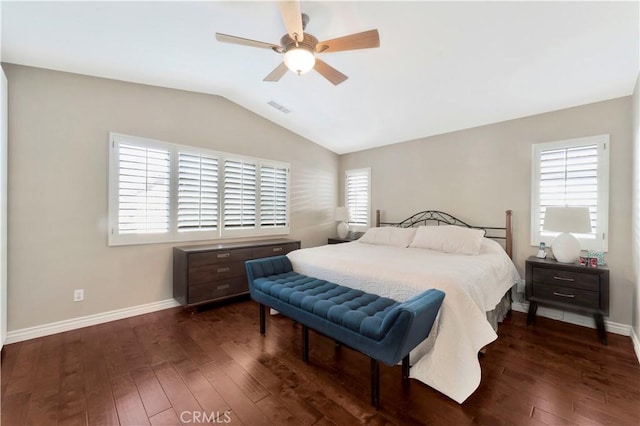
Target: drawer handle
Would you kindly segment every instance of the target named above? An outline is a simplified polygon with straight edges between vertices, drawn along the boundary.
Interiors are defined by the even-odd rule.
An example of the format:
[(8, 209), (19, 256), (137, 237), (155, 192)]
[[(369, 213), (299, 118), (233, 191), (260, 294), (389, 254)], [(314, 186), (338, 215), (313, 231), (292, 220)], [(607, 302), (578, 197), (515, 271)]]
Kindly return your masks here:
[(567, 294), (555, 292), (553, 293), (556, 297), (557, 296), (568, 298), (573, 298), (576, 296), (572, 294)]
[(277, 248), (273, 248), (273, 252), (280, 252), (284, 249), (281, 247), (275, 247)]
[(231, 271), (229, 267), (224, 267), (226, 268), (221, 268), (217, 269), (218, 274), (219, 273), (223, 273)]
[(217, 258), (228, 258), (230, 255), (230, 253), (224, 253), (220, 254), (217, 254)]
[(217, 290), (223, 290), (228, 288), (231, 286), (228, 284), (223, 284), (225, 285), (221, 285), (217, 286)]
[(571, 278), (565, 278), (556, 276), (552, 277), (556, 280), (571, 282), (574, 282), (575, 280)]

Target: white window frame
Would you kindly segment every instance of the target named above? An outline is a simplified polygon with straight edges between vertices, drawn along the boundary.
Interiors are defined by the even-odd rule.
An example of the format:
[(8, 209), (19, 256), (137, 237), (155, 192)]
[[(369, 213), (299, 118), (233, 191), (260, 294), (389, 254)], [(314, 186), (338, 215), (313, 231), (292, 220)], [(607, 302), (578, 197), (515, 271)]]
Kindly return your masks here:
[[(254, 237), (281, 235), (287, 235), (290, 231), (290, 175), (290, 163), (252, 157), (176, 144), (167, 142), (110, 132), (109, 137), (109, 178), (108, 201), (108, 246), (211, 240), (227, 238)], [(148, 148), (159, 148), (168, 150), (170, 154), (170, 187), (169, 232), (159, 233), (119, 234), (119, 185), (118, 166), (119, 144), (123, 142)], [(217, 228), (213, 230), (178, 230), (178, 158), (179, 152), (193, 154), (198, 154), (216, 158), (218, 162), (218, 192), (217, 196), (218, 208)], [(224, 164), (226, 160), (253, 162), (256, 166), (256, 226), (244, 229), (224, 229)], [(260, 169), (261, 165), (286, 169), (286, 226), (275, 226), (271, 225), (262, 227), (260, 221)]]
[[(285, 177), (285, 195), (287, 208), (285, 212), (284, 222), (289, 223), (289, 201), (290, 175), (290, 171), (288, 167), (286, 169), (283, 167), (283, 163), (276, 162), (272, 162), (264, 160), (259, 164), (260, 170), (259, 175), (260, 179), (256, 183), (258, 193), (257, 202), (260, 204), (259, 213), (257, 211), (257, 218), (260, 222), (262, 227), (265, 229), (268, 227), (273, 228), (277, 228), (284, 225), (272, 224), (273, 223), (264, 224), (262, 222), (262, 204), (263, 200), (262, 185), (262, 168), (266, 167), (274, 169), (274, 177), (277, 177), (278, 173), (275, 169), (284, 169)], [(277, 179), (274, 183), (274, 197), (278, 199), (278, 190)], [(276, 217), (278, 217), (277, 213), (278, 209), (277, 206), (274, 210), (276, 211)]]
[[(221, 166), (222, 171), (220, 183), (221, 183), (220, 192), (221, 197), (220, 208), (220, 213), (221, 235), (224, 237), (239, 237), (247, 235), (251, 235), (254, 230), (258, 228), (259, 225), (257, 216), (258, 212), (258, 206), (259, 194), (257, 186), (257, 182), (259, 178), (258, 171), (259, 166), (255, 160), (244, 157), (234, 157), (225, 158)], [(225, 178), (226, 176), (225, 169), (227, 161), (252, 164), (255, 170), (254, 195), (254, 205), (255, 213), (253, 219), (253, 226), (250, 227), (246, 226), (239, 228), (226, 228), (225, 213), (224, 209), (226, 200), (225, 187)]]
[[(120, 142), (147, 148), (167, 150), (171, 154), (171, 145), (164, 142), (140, 138), (129, 138), (123, 135), (115, 134), (110, 133), (109, 166), (109, 226), (108, 245), (121, 245), (149, 243), (160, 243), (168, 240), (171, 229), (171, 224), (169, 227), (169, 231), (164, 233), (126, 234), (119, 234), (119, 165), (118, 165)], [(171, 201), (169, 207), (169, 214), (171, 218)], [(172, 183), (170, 183), (170, 197), (172, 192)]]
[(348, 185), (349, 175), (362, 174), (366, 174), (367, 178), (367, 190), (366, 213), (366, 225), (357, 225), (352, 222), (351, 217), (347, 223), (351, 231), (365, 231), (371, 227), (371, 168), (361, 168), (359, 169), (355, 169), (345, 170), (344, 181), (344, 189), (345, 205), (351, 215), (350, 206), (348, 200), (348, 196), (349, 190)]
[[(218, 152), (187, 146), (173, 144), (171, 155), (171, 177), (170, 220), (170, 229), (175, 232), (173, 238), (177, 241), (187, 241), (194, 240), (211, 239), (219, 238), (220, 220), (220, 177), (221, 173), (220, 168), (221, 159)], [(212, 230), (204, 230), (200, 229), (188, 230), (181, 230), (178, 228), (179, 170), (179, 153), (194, 155), (199, 155), (216, 158), (218, 163), (217, 187), (218, 191), (217, 198), (217, 227)]]
[[(219, 210), (219, 226), (221, 234), (220, 238), (226, 238), (258, 236), (287, 235), (290, 230), (290, 164), (288, 163), (246, 156), (225, 153), (220, 163), (221, 165), (219, 173), (219, 194), (218, 198), (220, 207)], [(239, 229), (225, 229), (224, 224), (224, 219), (222, 210), (224, 201), (224, 160), (252, 162), (256, 165), (256, 178), (255, 197), (256, 201), (255, 220), (255, 227)], [(260, 202), (261, 198), (260, 185), (260, 166), (266, 166), (280, 168), (286, 168), (287, 172), (287, 190), (286, 199), (287, 209), (286, 226), (274, 226), (262, 227), (260, 220)]]
[(597, 211), (595, 231), (590, 235), (580, 234), (575, 235), (580, 242), (582, 250), (595, 250), (608, 252), (608, 244), (609, 178), (609, 158), (610, 138), (608, 134), (552, 142), (542, 143), (532, 145), (532, 181), (531, 228), (530, 233), (532, 246), (538, 246), (540, 242), (551, 244), (553, 240), (559, 233), (540, 230), (540, 164), (542, 152), (557, 149), (573, 148), (583, 146), (596, 145), (598, 150), (597, 175)]

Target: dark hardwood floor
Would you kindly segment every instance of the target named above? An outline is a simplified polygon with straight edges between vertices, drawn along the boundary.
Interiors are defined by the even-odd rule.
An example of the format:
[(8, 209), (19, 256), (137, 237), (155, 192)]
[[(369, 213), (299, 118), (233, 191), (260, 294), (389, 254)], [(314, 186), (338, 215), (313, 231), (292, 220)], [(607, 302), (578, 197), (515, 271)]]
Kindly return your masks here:
[(381, 408), (378, 412), (369, 405), (369, 358), (346, 348), (335, 350), (333, 341), (311, 332), (310, 364), (301, 362), (301, 327), (281, 315), (268, 318), (266, 338), (258, 334), (258, 306), (247, 299), (191, 314), (177, 308), (5, 346), (2, 356), (2, 425), (140, 425), (191, 424), (208, 421), (238, 425), (413, 424), (452, 425), (476, 424), (619, 425), (640, 425), (640, 368), (629, 337), (609, 334), (609, 346), (599, 344), (595, 330), (541, 318), (527, 328), (524, 314), (513, 312), (499, 328), (499, 339), (490, 345), (482, 359), (482, 382), (480, 387), (462, 406), (415, 380), (403, 388), (400, 367), (381, 366)]

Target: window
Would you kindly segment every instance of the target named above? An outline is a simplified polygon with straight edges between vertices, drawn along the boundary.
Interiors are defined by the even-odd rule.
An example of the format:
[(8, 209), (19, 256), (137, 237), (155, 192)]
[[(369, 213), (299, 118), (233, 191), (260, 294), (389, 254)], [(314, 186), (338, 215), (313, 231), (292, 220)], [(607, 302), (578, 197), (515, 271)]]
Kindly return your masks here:
[(261, 167), (260, 194), (261, 198), (260, 207), (260, 222), (263, 227), (280, 227), (286, 225), (288, 215), (287, 210), (288, 171), (283, 167), (263, 165)]
[(549, 206), (589, 206), (592, 228), (592, 232), (588, 234), (577, 234), (576, 237), (580, 240), (582, 249), (601, 250), (608, 251), (608, 200), (609, 156), (608, 152), (609, 134), (563, 141), (537, 144), (533, 145), (531, 233), (531, 245), (538, 245), (540, 241), (550, 244), (558, 233), (543, 231), (545, 209)]
[(151, 148), (124, 142), (117, 145), (117, 155), (118, 161), (117, 168), (118, 190), (117, 197), (118, 227), (120, 234), (124, 235), (143, 234), (166, 234), (169, 230), (170, 205), (169, 201), (170, 187), (170, 157), (168, 149), (160, 146)]
[(289, 233), (289, 164), (185, 146), (112, 133), (110, 137), (109, 218), (109, 245), (116, 245), (199, 240), (246, 236), (280, 235)]
[(200, 230), (216, 230), (218, 225), (218, 159), (196, 153), (179, 152), (178, 157), (178, 200), (177, 227), (179, 231)]
[(349, 211), (350, 218), (348, 223), (354, 230), (366, 230), (370, 225), (370, 168), (347, 170), (345, 173), (345, 203)]
[(225, 162), (224, 193), (224, 225), (225, 229), (241, 229), (254, 228), (256, 225), (256, 166), (253, 162), (237, 161), (228, 161)]

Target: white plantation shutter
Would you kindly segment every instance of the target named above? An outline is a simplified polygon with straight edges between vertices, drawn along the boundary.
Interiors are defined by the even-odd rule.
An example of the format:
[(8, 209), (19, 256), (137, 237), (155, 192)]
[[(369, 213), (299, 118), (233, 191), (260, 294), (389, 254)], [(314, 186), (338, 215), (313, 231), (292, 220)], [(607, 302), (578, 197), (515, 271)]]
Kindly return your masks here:
[(284, 167), (278, 167), (263, 165), (260, 168), (260, 225), (262, 228), (269, 227), (282, 227), (287, 226), (288, 220), (288, 169)]
[(118, 191), (118, 234), (134, 234), (165, 233), (169, 231), (170, 195), (170, 154), (167, 149), (146, 147), (122, 142), (117, 147), (119, 153), (117, 167)]
[(596, 226), (598, 194), (598, 153), (597, 144), (577, 147), (547, 150), (540, 153), (540, 229), (542, 229), (546, 207), (555, 206), (584, 206), (589, 207), (593, 230)]
[(197, 154), (179, 152), (178, 157), (178, 204), (177, 225), (179, 231), (202, 230), (216, 230), (218, 225), (218, 158)]
[(533, 161), (532, 240), (531, 245), (538, 245), (540, 241), (551, 242), (557, 234), (542, 230), (546, 208), (552, 206), (589, 206), (591, 221), (592, 233), (576, 235), (580, 240), (583, 249), (607, 250), (608, 208), (608, 135), (533, 145)]
[(224, 229), (235, 229), (252, 228), (256, 226), (256, 165), (250, 162), (242, 161), (226, 160), (224, 164), (224, 201), (223, 205), (224, 225)]
[(349, 211), (350, 218), (348, 224), (357, 228), (365, 228), (369, 226), (370, 196), (370, 168), (365, 169), (347, 170), (345, 173), (345, 189), (346, 205)]
[(109, 133), (109, 225), (108, 242), (109, 246), (120, 245), (204, 240), (232, 237), (245, 237), (289, 234), (289, 201), (290, 167), (288, 163), (243, 156), (114, 133)]

